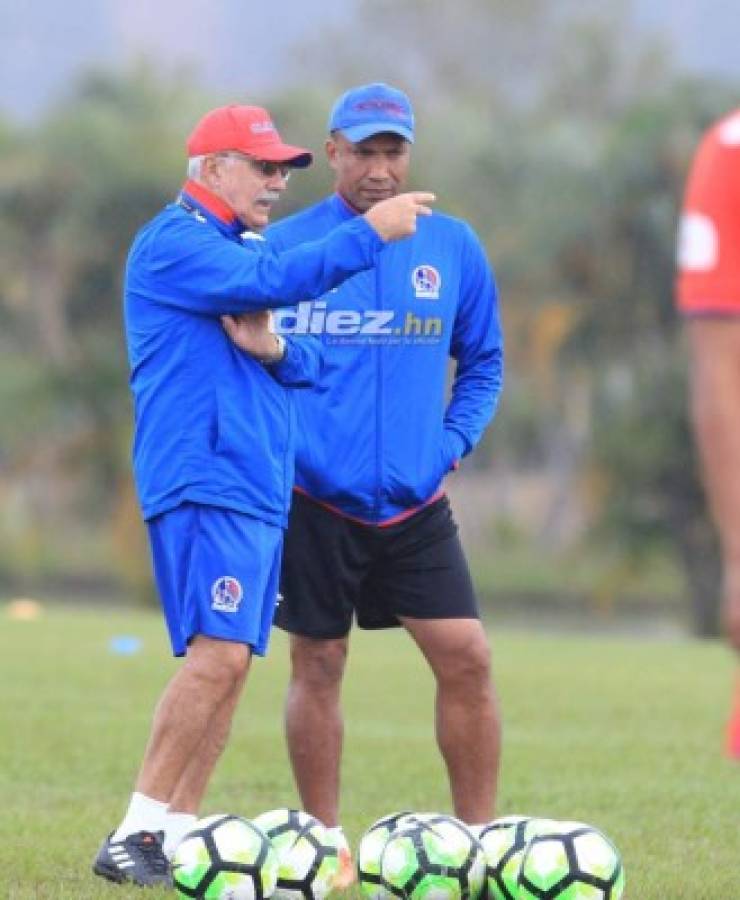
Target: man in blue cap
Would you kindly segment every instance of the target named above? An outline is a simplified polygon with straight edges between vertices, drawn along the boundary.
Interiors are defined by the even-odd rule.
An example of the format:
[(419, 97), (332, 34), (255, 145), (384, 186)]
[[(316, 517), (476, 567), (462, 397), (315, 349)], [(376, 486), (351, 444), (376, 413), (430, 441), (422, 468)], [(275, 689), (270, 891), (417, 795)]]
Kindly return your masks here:
[[(490, 672), (490, 651), (450, 507), (442, 487), (443, 478), (473, 449), (494, 413), (502, 383), (503, 354), (495, 282), (479, 240), (467, 223), (436, 213), (420, 223), (416, 234), (381, 252), (376, 271), (355, 275), (331, 293), (330, 313), (325, 300), (302, 304), (290, 322), (322, 335), (325, 362), (317, 384), (296, 398), (298, 411), (296, 485), (286, 541), (277, 624), (291, 634), (292, 674), (286, 709), (287, 742), (303, 807), (342, 835), (339, 823), (339, 774), (343, 733), (340, 691), (353, 616), (361, 628), (405, 627), (427, 660), (437, 681), (436, 737), (448, 771), (455, 815), (475, 826), (493, 818), (501, 730)], [(267, 240), (281, 250), (315, 238), (405, 190), (414, 135), (414, 114), (406, 94), (379, 82), (351, 89), (337, 100), (330, 117), (326, 154), (335, 176), (335, 194), (270, 228)], [(444, 402), (448, 357), (457, 361), (450, 401)], [(346, 882), (351, 881), (350, 856), (345, 843)]]

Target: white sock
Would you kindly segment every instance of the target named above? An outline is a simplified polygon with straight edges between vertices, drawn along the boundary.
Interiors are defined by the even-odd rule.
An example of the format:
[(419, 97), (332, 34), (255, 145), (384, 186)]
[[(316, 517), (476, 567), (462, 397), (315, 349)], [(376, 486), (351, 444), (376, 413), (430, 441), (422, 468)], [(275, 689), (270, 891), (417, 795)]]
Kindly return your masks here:
[(121, 841), (130, 835), (142, 831), (156, 832), (165, 830), (168, 806), (166, 802), (158, 801), (135, 791), (131, 797), (128, 809), (122, 822), (112, 836), (112, 841)]
[(187, 833), (192, 829), (197, 820), (197, 816), (189, 813), (169, 812), (166, 817), (165, 830), (164, 852), (168, 859), (172, 859), (179, 844)]
[(338, 849), (345, 849), (349, 851), (349, 846), (343, 827), (340, 825), (331, 827), (327, 827), (327, 834)]

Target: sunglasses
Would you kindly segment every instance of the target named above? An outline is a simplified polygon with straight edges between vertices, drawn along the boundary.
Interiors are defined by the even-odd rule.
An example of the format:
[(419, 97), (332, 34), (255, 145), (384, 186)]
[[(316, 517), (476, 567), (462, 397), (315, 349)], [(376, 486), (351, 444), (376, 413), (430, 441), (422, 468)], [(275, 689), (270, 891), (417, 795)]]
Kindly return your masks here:
[(248, 162), (253, 171), (265, 179), (270, 179), (279, 174), (282, 179), (287, 181), (291, 175), (292, 167), (289, 163), (269, 161), (257, 159), (246, 155), (234, 152), (225, 152), (217, 155), (222, 158), (233, 158)]

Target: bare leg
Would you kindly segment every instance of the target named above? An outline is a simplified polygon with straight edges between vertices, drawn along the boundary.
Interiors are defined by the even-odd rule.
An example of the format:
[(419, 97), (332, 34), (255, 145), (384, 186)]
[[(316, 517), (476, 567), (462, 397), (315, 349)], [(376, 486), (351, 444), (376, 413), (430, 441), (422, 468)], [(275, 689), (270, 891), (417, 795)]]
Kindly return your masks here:
[(500, 754), (500, 723), (490, 670), (490, 650), (485, 632), (480, 621), (473, 619), (428, 620), (403, 618), (402, 622), (421, 650), (432, 668), (437, 684), (436, 707), (436, 730), (438, 744), (447, 768), (455, 815), (469, 824), (480, 824), (491, 820), (493, 816)]
[(178, 782), (170, 800), (170, 811), (197, 815), (204, 795), (214, 769), (227, 743), (234, 714), (246, 679), (247, 669), (234, 685), (231, 693), (212, 716), (205, 736)]
[(158, 703), (149, 740), (136, 784), (136, 791), (154, 799), (169, 802), (194, 755), (207, 739), (214, 716), (222, 712), (230, 724), (235, 703), (230, 701), (236, 691), (236, 686), (244, 684), (250, 661), (250, 649), (245, 645), (199, 636), (192, 642), (183, 666), (171, 680)]
[(340, 769), (343, 735), (343, 724), (340, 702), (341, 686), (348, 646), (348, 638), (316, 639), (293, 635), (291, 639), (292, 674), (287, 696), (285, 714), (286, 736), (294, 776), (304, 809), (330, 827), (338, 824)]
[(725, 319), (697, 319), (688, 323), (687, 330), (691, 355), (691, 413), (702, 460), (704, 480), (713, 516), (718, 529), (722, 550), (724, 573), (723, 596), (723, 614), (726, 631), (731, 645), (740, 652), (740, 418), (737, 407), (740, 394), (740, 321)]

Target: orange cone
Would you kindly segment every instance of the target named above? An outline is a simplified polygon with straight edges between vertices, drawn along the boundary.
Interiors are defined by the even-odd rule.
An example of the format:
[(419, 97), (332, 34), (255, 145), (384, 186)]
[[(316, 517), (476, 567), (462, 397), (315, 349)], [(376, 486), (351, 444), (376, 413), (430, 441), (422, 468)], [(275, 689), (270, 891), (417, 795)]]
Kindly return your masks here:
[(740, 675), (737, 680), (730, 716), (727, 724), (726, 735), (726, 745), (725, 752), (728, 757), (740, 761)]

